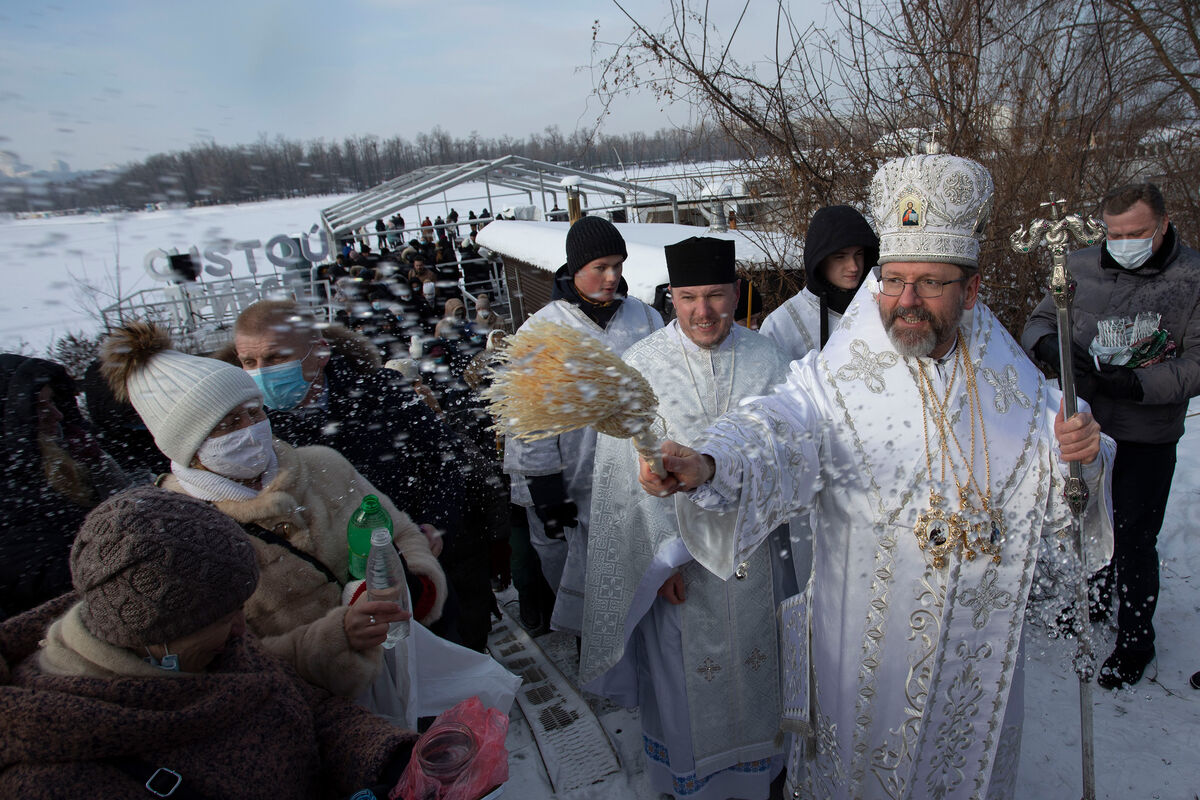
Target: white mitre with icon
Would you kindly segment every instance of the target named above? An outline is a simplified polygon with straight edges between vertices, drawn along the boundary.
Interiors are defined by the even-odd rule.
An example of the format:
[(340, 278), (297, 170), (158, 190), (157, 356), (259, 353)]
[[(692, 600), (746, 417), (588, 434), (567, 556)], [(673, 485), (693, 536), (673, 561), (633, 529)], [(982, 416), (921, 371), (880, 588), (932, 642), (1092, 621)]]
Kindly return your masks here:
[(970, 159), (944, 154), (911, 156), (886, 162), (877, 172), (871, 184), (870, 204), (880, 242), (879, 264), (894, 262), (946, 262), (974, 268), (978, 266), (979, 244), (991, 213), (994, 185), (988, 169)]

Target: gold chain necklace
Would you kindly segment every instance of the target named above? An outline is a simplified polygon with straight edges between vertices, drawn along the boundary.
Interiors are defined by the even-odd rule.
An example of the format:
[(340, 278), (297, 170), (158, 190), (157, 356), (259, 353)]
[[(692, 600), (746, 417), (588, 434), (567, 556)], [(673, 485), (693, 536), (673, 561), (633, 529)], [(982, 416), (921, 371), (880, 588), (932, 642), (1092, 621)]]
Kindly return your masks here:
[[(973, 560), (979, 552), (989, 556), (996, 563), (1000, 562), (1000, 550), (1006, 535), (1002, 512), (992, 507), (990, 468), (987, 438), (974, 367), (966, 342), (959, 336), (954, 373), (962, 363), (965, 378), (971, 431), (969, 457), (950, 424), (949, 397), (954, 378), (953, 373), (947, 385), (945, 397), (939, 400), (923, 363), (917, 361), (920, 377), (918, 384), (922, 399), (923, 431), (927, 468), (931, 483), (929, 508), (919, 515), (914, 530), (920, 549), (930, 552), (934, 568), (946, 567), (948, 554), (959, 548), (966, 560)], [(942, 447), (942, 483), (945, 478), (945, 462), (949, 460), (959, 496), (959, 510), (949, 514), (941, 508), (944, 498), (937, 494), (932, 483), (932, 465), (928, 431), (927, 403), (932, 407)], [(986, 490), (981, 489), (975, 476), (976, 435), (975, 427), (977, 420), (984, 451)], [(959, 480), (954, 458), (949, 447), (952, 441), (967, 473), (966, 484)], [(977, 508), (969, 501), (973, 489), (983, 508)]]

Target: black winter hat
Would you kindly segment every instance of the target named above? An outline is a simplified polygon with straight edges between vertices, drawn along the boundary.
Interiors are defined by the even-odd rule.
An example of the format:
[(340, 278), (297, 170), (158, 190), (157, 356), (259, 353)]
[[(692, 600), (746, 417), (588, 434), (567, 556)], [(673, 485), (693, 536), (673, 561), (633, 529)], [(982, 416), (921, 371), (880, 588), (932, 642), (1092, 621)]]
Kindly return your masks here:
[(570, 228), (566, 238), (567, 274), (572, 276), (594, 259), (620, 254), (624, 259), (628, 254), (625, 241), (613, 223), (601, 217), (585, 216), (574, 223)]

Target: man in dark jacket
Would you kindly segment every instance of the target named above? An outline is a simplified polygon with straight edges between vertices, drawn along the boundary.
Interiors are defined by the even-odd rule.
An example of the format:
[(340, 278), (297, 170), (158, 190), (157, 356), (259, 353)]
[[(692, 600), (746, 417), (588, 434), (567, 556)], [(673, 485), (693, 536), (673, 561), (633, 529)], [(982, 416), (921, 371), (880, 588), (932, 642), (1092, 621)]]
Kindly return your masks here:
[(444, 531), (455, 531), (461, 525), (462, 480), (445, 456), (457, 450), (456, 438), (396, 372), (380, 370), (380, 355), (367, 340), (332, 325), (319, 333), (290, 301), (263, 301), (245, 310), (236, 323), (234, 345), (237, 361), (260, 384), (275, 435), (296, 446), (319, 444), (335, 449), (418, 523), (429, 523)]
[(488, 579), (487, 548), (473, 541), (485, 533), (479, 519), (482, 472), (468, 454), (473, 450), (416, 394), (408, 380), (399, 372), (380, 368), (380, 353), (365, 339), (333, 325), (320, 331), (291, 301), (261, 301), (244, 311), (235, 325), (236, 358), (261, 387), (275, 435), (294, 445), (324, 445), (336, 450), (415, 521), (431, 525), (444, 534), (445, 551), (439, 556), (453, 590), (445, 622), (433, 629), (441, 635), (477, 650), (485, 645), (492, 600)]
[(61, 364), (15, 354), (4, 354), (0, 356), (0, 453), (3, 487), (0, 491), (0, 515), (4, 519), (0, 534), (0, 619), (25, 611), (70, 589), (68, 556), (74, 536), (88, 511), (109, 495), (128, 486), (132, 480), (93, 439), (75, 403), (76, 386)]
[[(1157, 537), (1162, 523), (1176, 461), (1176, 445), (1184, 430), (1184, 419), (1190, 398), (1200, 394), (1200, 253), (1183, 245), (1167, 214), (1163, 195), (1152, 182), (1121, 187), (1106, 195), (1100, 206), (1108, 232), (1107, 244), (1072, 253), (1068, 266), (1077, 286), (1073, 310), (1073, 374), (1078, 393), (1090, 402), (1097, 422), (1117, 443), (1112, 486), (1115, 528), (1114, 562), (1098, 577), (1093, 605), (1095, 614), (1107, 615), (1107, 595), (1115, 584), (1119, 601), (1117, 646), (1102, 666), (1096, 682), (1105, 689), (1138, 683), (1155, 653), (1153, 619), (1159, 588)], [(1022, 333), (1022, 345), (1036, 358), (1060, 373), (1056, 312), (1049, 295), (1038, 305)]]

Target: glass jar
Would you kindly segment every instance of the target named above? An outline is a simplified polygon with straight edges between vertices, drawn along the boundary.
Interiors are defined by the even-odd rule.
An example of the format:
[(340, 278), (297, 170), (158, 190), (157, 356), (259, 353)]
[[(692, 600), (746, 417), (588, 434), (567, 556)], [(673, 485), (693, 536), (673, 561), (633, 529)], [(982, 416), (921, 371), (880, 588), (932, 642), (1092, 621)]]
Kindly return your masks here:
[(418, 746), (414, 754), (423, 773), (445, 785), (452, 783), (468, 767), (478, 750), (478, 742), (473, 731), (462, 723), (450, 722), (439, 726), (427, 733)]

